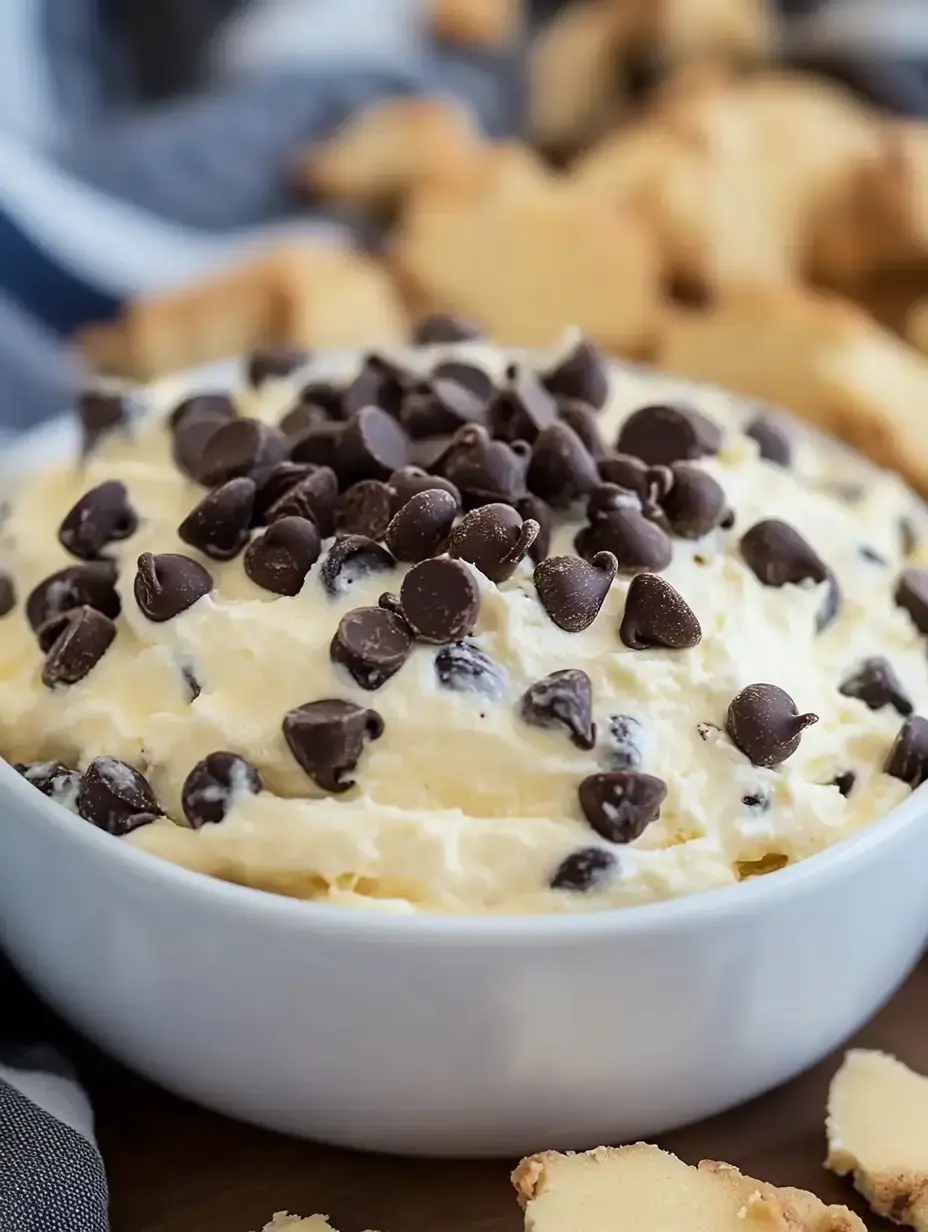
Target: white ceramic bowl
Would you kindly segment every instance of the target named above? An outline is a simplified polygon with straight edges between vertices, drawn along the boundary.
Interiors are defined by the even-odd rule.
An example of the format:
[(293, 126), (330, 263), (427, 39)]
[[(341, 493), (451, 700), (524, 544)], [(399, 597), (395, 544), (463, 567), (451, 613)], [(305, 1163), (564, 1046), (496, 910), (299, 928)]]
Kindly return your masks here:
[(16, 965), (57, 1010), (110, 1053), (158, 1083), (205, 1105), (265, 1126), (350, 1146), (418, 1154), (513, 1155), (546, 1147), (576, 1147), (646, 1137), (752, 1097), (807, 1067), (850, 1035), (898, 985), (919, 955), (928, 933), (928, 795), (919, 790), (885, 819), (831, 850), (766, 878), (668, 903), (574, 917), (450, 918), (392, 917), (291, 900), (205, 878), (116, 841), (46, 799), (6, 764), (0, 764), (0, 933)]

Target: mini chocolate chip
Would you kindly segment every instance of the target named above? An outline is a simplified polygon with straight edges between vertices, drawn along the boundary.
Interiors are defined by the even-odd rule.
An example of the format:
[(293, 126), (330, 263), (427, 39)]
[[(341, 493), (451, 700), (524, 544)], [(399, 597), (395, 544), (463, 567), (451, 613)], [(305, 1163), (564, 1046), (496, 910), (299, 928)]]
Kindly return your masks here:
[(539, 599), (551, 620), (561, 628), (570, 632), (581, 632), (591, 625), (600, 611), (617, 572), (616, 558), (610, 552), (598, 552), (590, 562), (574, 556), (550, 557), (535, 567), (534, 580)]
[(584, 558), (589, 559), (601, 552), (608, 551), (616, 558), (618, 569), (624, 574), (634, 574), (640, 572), (659, 572), (670, 564), (673, 554), (672, 541), (664, 530), (634, 507), (616, 508), (617, 509), (595, 519), (590, 526), (582, 528), (575, 539), (575, 547)]
[(83, 774), (77, 794), (77, 809), (81, 817), (114, 836), (121, 837), (163, 815), (149, 783), (139, 771), (118, 759), (108, 756), (95, 757)]
[(334, 520), (336, 532), (343, 534), (360, 534), (375, 539), (383, 538), (392, 516), (392, 493), (386, 484), (378, 480), (362, 480), (346, 490), (340, 497), (335, 507)]
[(397, 560), (406, 563), (416, 563), (439, 554), (445, 547), (458, 511), (458, 507), (454, 497), (447, 491), (440, 489), (427, 489), (412, 496), (390, 521), (384, 537), (386, 544)]
[(377, 690), (401, 669), (411, 652), (412, 638), (405, 621), (389, 611), (379, 607), (361, 607), (348, 612), (341, 620), (330, 646), (330, 654), (333, 661), (344, 666), (357, 684), (367, 690)]
[(58, 533), (59, 541), (65, 549), (78, 558), (89, 560), (97, 558), (108, 544), (129, 538), (137, 530), (138, 519), (129, 501), (125, 484), (111, 479), (86, 492), (76, 503), (62, 521)]
[(592, 686), (588, 675), (580, 669), (566, 669), (555, 672), (531, 685), (521, 698), (520, 709), (522, 718), (531, 725), (542, 727), (558, 726), (563, 728), (577, 747), (584, 749), (593, 749), (596, 738), (596, 728), (592, 721)]
[(632, 716), (623, 714), (609, 716), (607, 734), (604, 742), (605, 760), (611, 770), (639, 770), (644, 763), (640, 744), (642, 726), (640, 721)]
[(131, 404), (126, 396), (120, 393), (106, 392), (99, 390), (86, 390), (77, 395), (77, 410), (82, 432), (82, 454), (85, 458), (104, 437), (115, 431), (127, 428), (132, 423), (136, 416)]
[(168, 418), (168, 424), (171, 430), (177, 432), (185, 423), (200, 419), (214, 419), (224, 423), (237, 418), (237, 411), (229, 394), (216, 392), (196, 394), (184, 399), (173, 409)]
[(667, 793), (667, 786), (661, 779), (644, 773), (631, 771), (613, 771), (590, 775), (581, 782), (579, 788), (579, 801), (585, 817), (594, 830), (608, 841), (625, 844), (639, 838), (650, 824), (660, 816), (660, 810)]
[(508, 442), (521, 441), (534, 442), (540, 432), (557, 421), (557, 405), (555, 400), (542, 384), (537, 374), (527, 368), (516, 366), (506, 386), (499, 390), (490, 408), (490, 420), (494, 437)]
[(627, 593), (625, 609), (619, 632), (620, 638), (625, 645), (636, 650), (658, 647), (673, 649), (691, 648), (701, 641), (702, 633), (698, 619), (690, 607), (676, 589), (663, 578), (656, 574), (640, 573), (632, 579)]
[(881, 657), (871, 657), (863, 661), (857, 670), (842, 682), (838, 689), (841, 694), (864, 702), (870, 710), (877, 711), (887, 705), (892, 705), (903, 718), (913, 713), (914, 707), (905, 693), (898, 677), (886, 659)]
[(339, 793), (349, 790), (355, 784), (352, 775), (369, 740), (380, 739), (384, 730), (384, 722), (378, 712), (337, 698), (308, 703), (288, 712), (283, 719), (283, 732), (288, 746), (299, 765), (315, 783), (325, 791)]
[(278, 595), (295, 596), (300, 592), (307, 574), (320, 555), (321, 541), (318, 529), (312, 520), (296, 516), (287, 516), (274, 521), (263, 534), (252, 541), (246, 550), (244, 558), (244, 573), (259, 587)]
[(201, 695), (202, 687), (200, 683), (192, 669), (188, 667), (184, 667), (181, 673), (188, 690), (190, 703), (194, 701)]
[(431, 475), (421, 467), (411, 465), (399, 469), (392, 474), (387, 482), (393, 494), (393, 508), (396, 513), (414, 496), (424, 491), (440, 489), (450, 494), (453, 498), (458, 512), (461, 507), (461, 497), (455, 485), (443, 477)]
[(287, 378), (306, 363), (309, 357), (306, 351), (281, 347), (265, 347), (254, 350), (247, 360), (245, 374), (247, 382), (251, 387), (256, 389), (273, 379)]
[(285, 495), (299, 483), (310, 476), (317, 469), (312, 463), (280, 462), (255, 482), (255, 489), (252, 519), (255, 525), (265, 524), (268, 511)]
[(503, 668), (472, 643), (462, 641), (442, 647), (437, 653), (434, 661), (437, 676), (441, 685), (453, 691), (475, 693), (498, 699), (504, 694), (507, 684), (507, 677)]
[(538, 523), (539, 531), (527, 554), (534, 564), (538, 564), (550, 555), (551, 542), (553, 527), (553, 514), (549, 505), (534, 494), (526, 494), (515, 503), (515, 508), (525, 522), (531, 520)]
[(918, 566), (908, 566), (900, 573), (894, 594), (895, 603), (907, 612), (919, 633), (928, 636), (928, 569)]
[(763, 584), (773, 587), (800, 583), (807, 580), (820, 584), (829, 578), (828, 569), (805, 539), (789, 524), (777, 519), (759, 521), (747, 531), (740, 541), (741, 553), (747, 565)]
[(400, 591), (400, 598), (405, 618), (419, 639), (430, 643), (441, 644), (459, 641), (473, 632), (480, 610), (480, 594), (478, 586), (470, 570), (459, 561), (443, 557), (415, 564), (404, 577)]
[(488, 578), (498, 584), (510, 577), (528, 552), (540, 529), (539, 524), (531, 520), (523, 520), (519, 513), (509, 505), (497, 503), (479, 507), (466, 515), (452, 533), (449, 551), (451, 555), (471, 563)]
[(149, 620), (160, 623), (170, 620), (189, 608), (212, 590), (213, 580), (208, 571), (196, 561), (182, 554), (166, 553), (158, 555), (144, 553), (138, 557), (138, 567), (134, 583), (134, 594), (140, 609)]
[(512, 504), (524, 493), (527, 456), (501, 441), (492, 441), (486, 429), (478, 425), (470, 425), (460, 430), (455, 436), (447, 454), (440, 462), (441, 472), (457, 486), (467, 509), (494, 502)]
[(320, 579), (327, 592), (333, 596), (345, 594), (351, 585), (371, 575), (391, 570), (395, 567), (396, 562), (388, 550), (365, 536), (350, 535), (337, 540), (329, 550), (320, 567)]
[(544, 499), (555, 508), (568, 508), (576, 501), (588, 495), (599, 485), (600, 480), (595, 461), (579, 437), (566, 423), (557, 422), (539, 431), (536, 437), (527, 469), (526, 481), (530, 491)]
[(291, 461), (312, 464), (316, 466), (334, 468), (337, 460), (339, 444), (344, 431), (344, 423), (318, 423), (307, 429), (300, 435), (291, 439), (290, 454)]
[(858, 554), (861, 558), (869, 563), (885, 567), (889, 563), (885, 557), (875, 549), (868, 545), (863, 544), (858, 547)]
[(262, 789), (262, 781), (258, 770), (249, 762), (237, 754), (218, 750), (197, 763), (185, 778), (181, 794), (181, 801), (184, 814), (193, 829), (199, 829), (204, 825), (221, 823), (239, 798), (247, 794), (258, 795)]
[(485, 423), (487, 419), (486, 406), (484, 402), (464, 386), (449, 380), (439, 380), (412, 390), (405, 398), (400, 415), (400, 422), (413, 439), (427, 438), (453, 433), (466, 423)]
[(82, 606), (51, 619), (40, 629), (40, 647), (47, 652), (42, 674), (43, 683), (50, 688), (60, 685), (72, 685), (82, 680), (103, 657), (116, 636), (116, 626), (108, 617), (88, 606)]
[(817, 613), (815, 622), (816, 632), (821, 632), (831, 625), (838, 615), (841, 608), (841, 594), (837, 579), (829, 570), (826, 580), (827, 584), (824, 598)]
[(928, 778), (928, 720), (918, 715), (913, 715), (906, 718), (897, 735), (884, 765), (884, 772), (889, 775), (905, 782), (914, 790)]
[(9, 614), (14, 610), (16, 603), (16, 588), (11, 576), (4, 572), (0, 572), (0, 618), (4, 617)]
[(57, 761), (32, 763), (28, 765), (17, 764), (14, 768), (33, 786), (48, 798), (56, 800), (67, 807), (73, 807), (81, 777), (79, 773)]
[(602, 354), (594, 344), (581, 337), (567, 354), (543, 375), (544, 386), (558, 399), (571, 399), (585, 403), (596, 410), (603, 409), (608, 398), (609, 388), (608, 370)]
[(249, 477), (240, 477), (229, 481), (208, 493), (180, 524), (177, 534), (181, 540), (216, 560), (230, 560), (248, 544), (256, 491), (254, 482)]
[(770, 800), (768, 795), (760, 791), (742, 797), (742, 804), (753, 811), (760, 812), (764, 812), (768, 810), (770, 805)]
[(660, 503), (673, 534), (683, 538), (696, 539), (706, 535), (722, 522), (727, 508), (726, 496), (722, 488), (713, 477), (695, 465), (676, 463), (672, 467), (673, 484)]
[(268, 470), (287, 457), (290, 448), (288, 440), (280, 429), (255, 419), (239, 418), (224, 425), (207, 440), (197, 467), (197, 479), (206, 486), (217, 486), (233, 478), (256, 475)]
[(332, 533), (334, 526), (334, 514), (339, 492), (339, 486), (335, 473), (330, 467), (317, 466), (304, 478), (287, 490), (266, 512), (265, 521), (270, 524), (285, 517), (301, 517), (315, 522), (322, 537), (326, 538)]
[(735, 696), (729, 706), (726, 724), (728, 733), (734, 744), (755, 765), (769, 767), (781, 764), (798, 750), (802, 731), (818, 721), (818, 716), (810, 713), (800, 715), (792, 698), (783, 690), (774, 685), (758, 683), (749, 685)]
[(842, 797), (847, 798), (849, 797), (856, 783), (856, 774), (852, 771), (847, 771), (837, 774), (832, 783), (833, 786), (837, 787)]
[(405, 432), (391, 416), (377, 406), (366, 406), (357, 411), (346, 424), (336, 447), (334, 466), (342, 485), (349, 485), (364, 479), (387, 479), (392, 472), (408, 463), (408, 440)]
[(754, 440), (759, 448), (760, 457), (784, 468), (789, 468), (792, 460), (792, 446), (789, 436), (779, 424), (767, 416), (759, 414), (744, 429), (746, 435)]
[(25, 609), (28, 622), (35, 632), (50, 619), (69, 610), (86, 605), (94, 608), (114, 620), (120, 613), (120, 599), (115, 589), (116, 567), (111, 561), (102, 560), (79, 564), (61, 570), (40, 581), (27, 597)]
[(551, 877), (550, 885), (552, 889), (584, 893), (595, 890), (614, 875), (617, 869), (617, 861), (615, 855), (603, 848), (591, 847), (577, 850), (564, 859)]
[(477, 326), (466, 319), (452, 314), (435, 313), (425, 317), (417, 323), (413, 333), (413, 344), (419, 346), (471, 341), (481, 338), (481, 332)]
[(202, 394), (186, 399), (177, 406), (168, 420), (172, 431), (172, 456), (179, 470), (189, 478), (199, 480), (204, 451), (211, 438), (224, 426), (237, 418), (237, 413), (231, 400), (226, 394)]
[(617, 451), (638, 457), (650, 465), (658, 464), (669, 465), (676, 461), (697, 459), (704, 456), (718, 453), (722, 443), (722, 433), (716, 424), (693, 407), (678, 404), (647, 406), (636, 411), (622, 424), (617, 443)]
[(595, 414), (586, 404), (579, 402), (559, 402), (558, 407), (559, 420), (564, 423), (576, 433), (596, 463), (610, 456), (610, 452), (600, 434)]

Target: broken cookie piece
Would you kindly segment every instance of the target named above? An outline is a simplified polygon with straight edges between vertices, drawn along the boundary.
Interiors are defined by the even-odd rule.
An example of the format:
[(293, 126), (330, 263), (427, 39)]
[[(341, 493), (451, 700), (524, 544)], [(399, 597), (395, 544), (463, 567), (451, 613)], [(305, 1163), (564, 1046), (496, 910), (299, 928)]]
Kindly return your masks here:
[(584, 1154), (543, 1153), (522, 1160), (511, 1178), (525, 1212), (525, 1232), (639, 1232), (645, 1226), (653, 1232), (746, 1232), (777, 1229), (786, 1232), (865, 1232), (863, 1223), (851, 1212), (842, 1206), (827, 1206), (807, 1191), (780, 1188), (748, 1178), (729, 1165), (704, 1160), (696, 1169), (653, 1145), (641, 1143), (619, 1148), (601, 1147)]
[(890, 1055), (877, 1051), (849, 1050), (830, 1087), (827, 1120), (828, 1154), (825, 1166), (840, 1176), (852, 1175), (854, 1186), (862, 1193), (876, 1214), (922, 1231), (928, 1228), (928, 1079)]

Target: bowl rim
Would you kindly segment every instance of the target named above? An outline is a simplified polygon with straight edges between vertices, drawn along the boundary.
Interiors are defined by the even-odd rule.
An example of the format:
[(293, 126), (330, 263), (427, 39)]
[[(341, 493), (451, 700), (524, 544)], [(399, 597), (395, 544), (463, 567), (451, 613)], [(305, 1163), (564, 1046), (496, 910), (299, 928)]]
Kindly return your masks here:
[(920, 822), (928, 826), (928, 782), (921, 786), (886, 814), (830, 847), (775, 872), (732, 885), (717, 887), (657, 902), (572, 913), (475, 914), (415, 911), (399, 912), (302, 899), (228, 881), (190, 869), (111, 836), (42, 794), (6, 761), (0, 757), (0, 805), (30, 814), (91, 856), (120, 865), (127, 875), (180, 897), (199, 899), (204, 909), (207, 904), (275, 922), (353, 939), (431, 943), (570, 941), (585, 937), (658, 935), (750, 914), (776, 904), (781, 906), (819, 886), (824, 887), (868, 861), (874, 853)]

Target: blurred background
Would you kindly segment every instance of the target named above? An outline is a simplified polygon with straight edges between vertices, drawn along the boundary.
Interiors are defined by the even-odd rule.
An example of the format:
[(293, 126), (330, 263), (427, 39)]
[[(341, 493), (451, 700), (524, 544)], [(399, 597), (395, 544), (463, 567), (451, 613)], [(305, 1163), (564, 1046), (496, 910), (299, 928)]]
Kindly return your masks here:
[(499, 342), (549, 347), (574, 325), (608, 353), (646, 360), (790, 408), (862, 447), (928, 492), (920, 407), (928, 398), (928, 3), (918, 0), (3, 0), (0, 9), (0, 429), (18, 430), (58, 411), (95, 376), (136, 380), (253, 349), (401, 345), (427, 313), (455, 313)]

